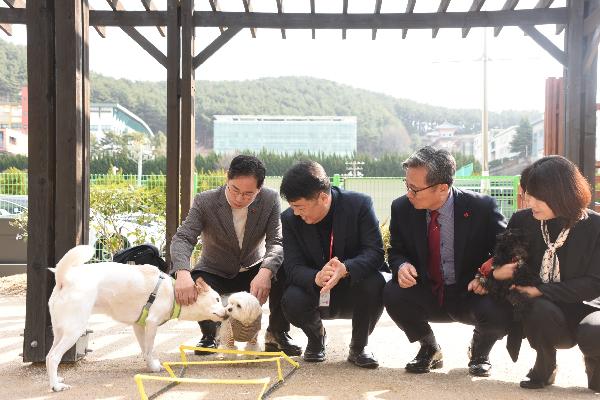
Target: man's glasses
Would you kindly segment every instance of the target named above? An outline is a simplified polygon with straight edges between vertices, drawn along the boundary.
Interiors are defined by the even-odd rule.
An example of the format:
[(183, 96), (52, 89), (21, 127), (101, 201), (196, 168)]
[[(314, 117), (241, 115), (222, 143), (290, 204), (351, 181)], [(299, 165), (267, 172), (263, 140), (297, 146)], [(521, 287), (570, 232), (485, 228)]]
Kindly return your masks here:
[(233, 186), (228, 184), (227, 188), (233, 196), (237, 197), (241, 197), (245, 199), (250, 199), (254, 197), (259, 192), (242, 192), (238, 189)]
[(420, 192), (438, 185), (441, 183), (436, 183), (420, 189), (416, 189), (409, 187), (407, 183), (405, 183), (406, 188), (408, 193), (412, 193), (415, 196)]

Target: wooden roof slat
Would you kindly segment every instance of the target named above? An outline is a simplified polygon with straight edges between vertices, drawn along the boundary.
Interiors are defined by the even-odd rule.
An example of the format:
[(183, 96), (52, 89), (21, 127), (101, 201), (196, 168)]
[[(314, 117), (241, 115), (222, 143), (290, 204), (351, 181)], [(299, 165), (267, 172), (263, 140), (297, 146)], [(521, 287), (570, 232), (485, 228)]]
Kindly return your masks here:
[[(343, 0), (343, 3), (342, 12), (345, 15), (349, 14), (348, 13), (348, 0)], [(342, 29), (342, 40), (345, 40), (346, 38), (346, 28)]]
[[(252, 11), (252, 9), (251, 0), (242, 0), (244, 5), (245, 12), (247, 13), (251, 13)], [(256, 28), (254, 27), (250, 27), (250, 30), (252, 38), (256, 38)]]
[[(281, 14), (282, 14), (284, 10), (283, 7), (283, 0), (276, 0), (278, 13)], [(281, 28), (281, 35), (282, 39), (286, 39), (286, 32), (284, 28)]]
[[(408, 0), (408, 1), (405, 13), (408, 14), (412, 14), (414, 10), (416, 2), (416, 0)], [(405, 39), (407, 34), (408, 29), (402, 29), (402, 38)]]
[[(153, 1), (154, 0), (141, 0), (143, 5), (147, 12), (148, 11), (156, 11), (156, 7)], [(159, 33), (162, 37), (166, 37), (165, 27), (163, 26), (156, 26), (157, 29)]]
[[(218, 1), (219, 0), (209, 0), (209, 3), (213, 12), (217, 12), (220, 11), (220, 7)], [(221, 33), (223, 33), (225, 29), (224, 27), (220, 26), (219, 25), (219, 29)]]
[(6, 35), (11, 36), (12, 36), (12, 25), (10, 24), (4, 24), (0, 23), (0, 30), (4, 32)]
[[(440, 13), (446, 13), (447, 10), (451, 0), (441, 0), (437, 11), (438, 15)], [(434, 28), (432, 31), (432, 38), (436, 38), (439, 28)]]
[(9, 7), (14, 8), (25, 8), (26, 6), (26, 1), (24, 0), (4, 0), (4, 1)]
[[(506, 0), (505, 4), (503, 5), (502, 10), (514, 10), (518, 4), (519, 0)], [(498, 26), (494, 28), (494, 37), (497, 37), (501, 31), (503, 27), (504, 26)]]
[(539, 0), (535, 7), (536, 8), (547, 8), (552, 4), (554, 0)]
[(519, 27), (528, 35), (539, 45), (543, 48), (559, 62), (564, 66), (568, 65), (567, 64), (567, 58), (564, 51), (561, 50), (552, 42), (544, 35), (532, 25), (524, 25)]
[[(485, 2), (485, 0), (473, 0), (473, 1), (470, 7), (469, 12), (475, 12), (480, 11), (483, 6)], [(470, 28), (465, 26), (462, 30), (462, 38), (466, 38), (470, 30)]]
[[(315, 0), (310, 0), (310, 9), (311, 14), (315, 14)], [(316, 30), (313, 28), (311, 32), (311, 36), (313, 40), (316, 39)]]
[[(374, 14), (381, 14), (382, 0), (376, 0)], [(377, 33), (377, 29), (373, 29), (372, 32), (372, 40), (375, 40), (376, 38)]]

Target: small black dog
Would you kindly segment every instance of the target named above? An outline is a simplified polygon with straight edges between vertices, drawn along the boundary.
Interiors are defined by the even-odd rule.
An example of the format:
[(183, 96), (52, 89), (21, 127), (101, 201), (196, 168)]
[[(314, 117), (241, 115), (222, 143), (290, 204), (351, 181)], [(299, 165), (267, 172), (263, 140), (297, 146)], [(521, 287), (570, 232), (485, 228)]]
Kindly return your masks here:
[(518, 264), (512, 279), (501, 281), (487, 278), (486, 287), (489, 294), (496, 299), (509, 301), (514, 307), (514, 314), (516, 319), (520, 320), (524, 314), (528, 312), (530, 301), (529, 297), (509, 288), (513, 285), (522, 286), (536, 286), (541, 283), (541, 278), (527, 267), (528, 258), (527, 251), (527, 242), (523, 233), (517, 229), (510, 229), (498, 235), (493, 260), (493, 267), (499, 267), (507, 263), (517, 262)]

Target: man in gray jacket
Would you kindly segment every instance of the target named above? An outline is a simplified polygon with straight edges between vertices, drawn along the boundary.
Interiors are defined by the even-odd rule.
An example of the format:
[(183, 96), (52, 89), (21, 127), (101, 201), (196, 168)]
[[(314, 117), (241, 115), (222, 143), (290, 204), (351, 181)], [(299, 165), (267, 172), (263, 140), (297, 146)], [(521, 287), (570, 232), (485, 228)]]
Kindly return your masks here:
[[(301, 355), (301, 348), (294, 344), (288, 333), (290, 325), (283, 315), (280, 304), (285, 280), (281, 266), (283, 259), (282, 238), (279, 197), (276, 191), (263, 187), (266, 171), (263, 163), (255, 156), (239, 155), (233, 159), (227, 173), (227, 184), (218, 188), (200, 193), (195, 197), (193, 205), (187, 217), (173, 237), (170, 248), (172, 264), (171, 272), (176, 276), (175, 289), (176, 301), (182, 305), (193, 303), (196, 299), (195, 281), (199, 279), (204, 281), (220, 294), (249, 290), (263, 305), (269, 297), (270, 316), (265, 341), (265, 351), (283, 351), (289, 355)], [(215, 348), (217, 324), (211, 321), (198, 321), (203, 335), (197, 347)], [(190, 256), (200, 236), (203, 251), (197, 264), (190, 272)], [(201, 355), (210, 353), (197, 351)]]

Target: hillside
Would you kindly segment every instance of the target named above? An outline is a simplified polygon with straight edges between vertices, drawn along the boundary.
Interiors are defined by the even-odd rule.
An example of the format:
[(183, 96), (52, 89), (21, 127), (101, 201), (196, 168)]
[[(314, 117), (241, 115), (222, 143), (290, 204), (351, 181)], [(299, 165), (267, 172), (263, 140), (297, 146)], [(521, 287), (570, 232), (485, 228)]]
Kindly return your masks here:
[[(358, 120), (358, 144), (359, 152), (376, 155), (404, 150), (419, 143), (419, 136), (445, 121), (461, 126), (461, 133), (478, 132), (480, 127), (480, 109), (453, 109), (428, 105), (356, 88), (330, 81), (308, 77), (280, 77), (243, 81), (196, 81), (196, 135), (198, 144), (207, 148), (212, 148), (212, 116), (218, 114), (341, 115), (355, 115)], [(166, 131), (166, 82), (151, 82), (116, 79), (91, 73), (91, 102), (118, 102), (143, 118), (155, 132)], [(20, 87), (26, 84), (26, 52), (24, 47), (10, 44), (0, 40), (0, 101), (18, 101)], [(517, 124), (523, 116), (534, 118), (540, 113), (533, 111), (507, 111), (500, 113), (490, 113), (489, 120), (490, 127), (506, 127)]]

